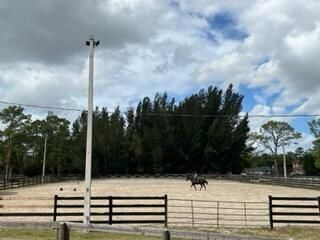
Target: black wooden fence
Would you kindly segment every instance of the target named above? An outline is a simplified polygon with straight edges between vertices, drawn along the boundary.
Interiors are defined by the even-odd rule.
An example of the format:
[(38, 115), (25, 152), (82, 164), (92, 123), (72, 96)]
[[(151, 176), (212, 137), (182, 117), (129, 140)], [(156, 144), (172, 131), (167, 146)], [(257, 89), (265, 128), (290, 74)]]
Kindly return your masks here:
[[(90, 214), (92, 217), (91, 223), (114, 224), (163, 224), (167, 227), (168, 219), (168, 201), (167, 194), (163, 196), (134, 196), (130, 197), (120, 196), (95, 196), (91, 197), (91, 203), (90, 208), (94, 210)], [(84, 197), (61, 197), (55, 194), (54, 199), (53, 221), (57, 221), (57, 217), (78, 217), (67, 221), (74, 222), (83, 222), (78, 218), (83, 216), (84, 204), (83, 206)], [(63, 212), (59, 210), (64, 209)]]
[(62, 175), (60, 176), (47, 176), (41, 177), (43, 176), (29, 177), (14, 177), (10, 179), (0, 178), (0, 190), (3, 190), (17, 188), (34, 185), (50, 183), (65, 181), (70, 180), (77, 180), (81, 179), (81, 177), (77, 175)]
[(285, 223), (306, 224), (320, 224), (320, 197), (275, 197), (269, 196), (269, 214), (270, 228), (273, 228), (274, 223)]
[(232, 175), (227, 174), (223, 175), (205, 175), (206, 177), (211, 178), (222, 180), (229, 180), (233, 181), (251, 183), (256, 184), (275, 185), (300, 188), (316, 189), (320, 189), (320, 178), (318, 177), (287, 177), (289, 178), (271, 176), (263, 175), (249, 175), (245, 176), (239, 175)]
[[(115, 224), (163, 224), (167, 226), (169, 221), (170, 226), (213, 227), (234, 227), (238, 226), (245, 227), (267, 226), (269, 221), (270, 227), (273, 228), (275, 224), (320, 224), (320, 197), (277, 197), (269, 196), (269, 210), (267, 202), (240, 202), (208, 201), (177, 199), (170, 199), (169, 205), (167, 195), (154, 197), (150, 196), (133, 196), (129, 197), (121, 196), (93, 196), (91, 199), (91, 223), (96, 223), (112, 225)], [(26, 222), (30, 219), (37, 219), (34, 221), (65, 221), (78, 223), (83, 221), (84, 198), (79, 196), (75, 197), (64, 197), (55, 195), (54, 199), (46, 197), (37, 197), (11, 196), (0, 196), (0, 222), (6, 222), (12, 219), (18, 219)]]
[[(263, 175), (247, 175), (247, 176), (227, 174), (223, 175), (217, 174), (203, 174), (202, 176), (210, 179), (223, 180), (228, 180), (242, 182), (252, 183), (256, 184), (279, 185), (283, 186), (303, 188), (316, 189), (320, 189), (320, 177), (290, 177), (286, 178)], [(9, 180), (0, 177), (0, 190), (15, 188), (46, 183), (56, 182), (68, 180), (81, 180), (84, 178), (79, 175), (63, 175), (59, 176), (45, 176), (43, 179), (41, 176), (33, 177), (15, 177)], [(102, 177), (96, 178), (94, 179), (117, 178), (179, 178), (186, 178), (187, 174), (154, 174), (152, 175), (109, 175)]]
[[(90, 205), (91, 211), (91, 223), (104, 224), (164, 224), (166, 227), (168, 223), (168, 201), (167, 194), (163, 196), (92, 196)], [(83, 222), (84, 198), (79, 196), (65, 197), (54, 195), (53, 203), (51, 198), (33, 197), (29, 198), (5, 196), (7, 197), (0, 197), (0, 223), (2, 218), (5, 222), (8, 217), (19, 218), (19, 219), (27, 217), (34, 218), (40, 218), (46, 221), (51, 220), (56, 221)], [(10, 204), (11, 201), (15, 202), (23, 200), (25, 203), (17, 205), (18, 204)], [(33, 202), (33, 204), (25, 204), (29, 202)]]
[[(202, 174), (201, 176), (209, 179), (234, 181), (241, 182), (257, 184), (274, 185), (302, 188), (315, 189), (320, 189), (320, 177), (318, 176), (290, 177), (286, 178), (267, 175), (247, 175), (225, 174)], [(142, 175), (107, 175), (99, 178), (101, 179), (112, 178), (158, 178), (175, 179), (179, 179), (186, 178), (189, 174), (155, 174), (151, 175), (146, 174)]]

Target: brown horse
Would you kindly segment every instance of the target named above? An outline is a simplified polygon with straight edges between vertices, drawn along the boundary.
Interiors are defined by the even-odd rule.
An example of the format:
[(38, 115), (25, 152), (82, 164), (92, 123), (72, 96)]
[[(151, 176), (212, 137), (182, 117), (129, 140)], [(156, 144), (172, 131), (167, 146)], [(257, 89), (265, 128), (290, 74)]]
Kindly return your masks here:
[(196, 179), (194, 179), (194, 176), (187, 176), (186, 181), (190, 180), (191, 182), (191, 186), (189, 187), (193, 187), (192, 186), (196, 189), (194, 190), (197, 190), (196, 185), (200, 185), (200, 187), (201, 185), (200, 190), (204, 187), (205, 191), (206, 189), (206, 184), (208, 184), (208, 183), (205, 178), (199, 177)]

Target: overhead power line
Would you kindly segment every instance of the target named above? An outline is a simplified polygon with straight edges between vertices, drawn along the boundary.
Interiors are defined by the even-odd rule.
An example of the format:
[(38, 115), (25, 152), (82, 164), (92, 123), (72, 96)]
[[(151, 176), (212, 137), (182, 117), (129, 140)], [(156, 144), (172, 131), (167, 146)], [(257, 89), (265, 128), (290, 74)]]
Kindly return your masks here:
[[(228, 118), (234, 115), (212, 114), (185, 114), (163, 113), (143, 113), (143, 115), (150, 116), (176, 117), (195, 117), (200, 118), (198, 117), (207, 118)], [(316, 117), (320, 117), (320, 114), (272, 114), (268, 115), (264, 114), (248, 114), (249, 119), (250, 118), (297, 118)], [(70, 111), (75, 111), (80, 112), (86, 110), (84, 109), (71, 108), (59, 107), (46, 106), (40, 105), (28, 104), (18, 103), (14, 102), (0, 101), (0, 104), (13, 105), (36, 108), (45, 109), (57, 110)], [(237, 117), (242, 118), (246, 117), (244, 116), (246, 115), (240, 115)], [(107, 112), (111, 114), (114, 112)], [(126, 112), (120, 112), (123, 114)]]
[[(232, 116), (234, 115), (223, 115), (219, 114), (215, 115), (199, 114), (170, 114), (166, 113), (162, 114), (156, 113), (144, 113), (144, 115), (156, 116), (175, 117), (194, 117), (213, 118), (227, 118)], [(248, 114), (248, 117), (251, 118), (276, 118), (274, 117), (285, 118), (304, 117), (320, 117), (320, 114), (280, 114), (268, 115)], [(247, 115), (240, 115), (237, 117), (242, 118), (243, 118)]]
[(4, 101), (0, 101), (1, 104), (11, 105), (15, 105), (20, 106), (36, 108), (47, 109), (57, 110), (74, 111), (82, 111), (84, 110), (73, 108), (56, 107), (47, 106), (37, 105), (30, 104), (26, 104), (11, 102)]

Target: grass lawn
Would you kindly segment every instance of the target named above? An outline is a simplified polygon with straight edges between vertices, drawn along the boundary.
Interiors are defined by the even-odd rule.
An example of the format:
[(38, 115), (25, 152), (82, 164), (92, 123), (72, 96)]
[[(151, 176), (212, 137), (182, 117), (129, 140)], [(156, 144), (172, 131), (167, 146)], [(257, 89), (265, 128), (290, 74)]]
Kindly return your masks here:
[(299, 227), (293, 226), (295, 227), (281, 227), (275, 228), (272, 230), (267, 229), (263, 230), (263, 229), (256, 230), (248, 229), (237, 232), (239, 233), (247, 235), (254, 235), (278, 238), (285, 238), (293, 240), (316, 240), (320, 239), (320, 228), (318, 227)]
[[(320, 240), (320, 227), (282, 227), (280, 228), (275, 228), (274, 230), (270, 230), (266, 228), (256, 229), (221, 229), (218, 231), (214, 231), (216, 232), (234, 235), (258, 236), (263, 237), (277, 238), (295, 240)], [(42, 230), (20, 229), (0, 229), (0, 239), (7, 240), (56, 240), (56, 231), (52, 230)], [(107, 233), (102, 233), (94, 232), (86, 233), (72, 230), (70, 236), (70, 240), (138, 240), (160, 240), (162, 237), (155, 237), (147, 236), (139, 234), (129, 234)], [(173, 240), (178, 240), (180, 239), (174, 238), (170, 238)]]
[(278, 238), (294, 240), (319, 240), (320, 238), (320, 225), (319, 227), (295, 226), (289, 226), (287, 227), (277, 227), (272, 230), (268, 229), (269, 228), (246, 229), (242, 229), (222, 230), (221, 232), (229, 234), (239, 235), (254, 236), (267, 237), (274, 238)]
[[(52, 230), (42, 230), (20, 229), (0, 229), (0, 239), (11, 240), (56, 240), (56, 231)], [(146, 236), (139, 234), (128, 234), (108, 233), (104, 233), (92, 232), (88, 233), (76, 231), (71, 231), (70, 236), (70, 240), (128, 240), (158, 240), (162, 237), (156, 237)], [(171, 238), (174, 240), (179, 240), (175, 238)]]

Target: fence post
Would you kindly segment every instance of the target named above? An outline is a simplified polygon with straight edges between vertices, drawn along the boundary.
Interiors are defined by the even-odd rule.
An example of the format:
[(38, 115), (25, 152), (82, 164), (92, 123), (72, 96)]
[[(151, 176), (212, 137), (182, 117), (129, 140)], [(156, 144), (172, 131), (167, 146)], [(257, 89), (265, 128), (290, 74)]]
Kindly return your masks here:
[(270, 229), (273, 229), (273, 219), (272, 204), (272, 196), (270, 195), (268, 196), (269, 200), (269, 215)]
[(70, 238), (70, 234), (69, 229), (66, 223), (61, 223), (59, 224), (58, 233), (58, 240), (69, 240)]
[(164, 222), (166, 228), (168, 225), (168, 198), (166, 193), (164, 196), (165, 213), (165, 220), (164, 218), (165, 221)]
[(193, 200), (191, 200), (191, 207), (192, 221), (192, 228), (194, 228), (194, 211), (193, 204)]
[(109, 196), (109, 225), (112, 225), (112, 207), (113, 201), (112, 196)]
[(245, 222), (245, 226), (247, 226), (247, 215), (246, 206), (246, 202), (244, 202), (244, 212)]
[(320, 196), (317, 197), (318, 203), (319, 215), (320, 217)]
[(219, 228), (219, 200), (217, 203), (217, 228)]
[(58, 196), (56, 195), (54, 195), (54, 208), (53, 217), (53, 221), (56, 221), (57, 213), (57, 204)]
[(162, 233), (162, 240), (170, 240), (171, 238), (170, 237), (170, 233), (168, 229), (164, 229), (164, 231)]

